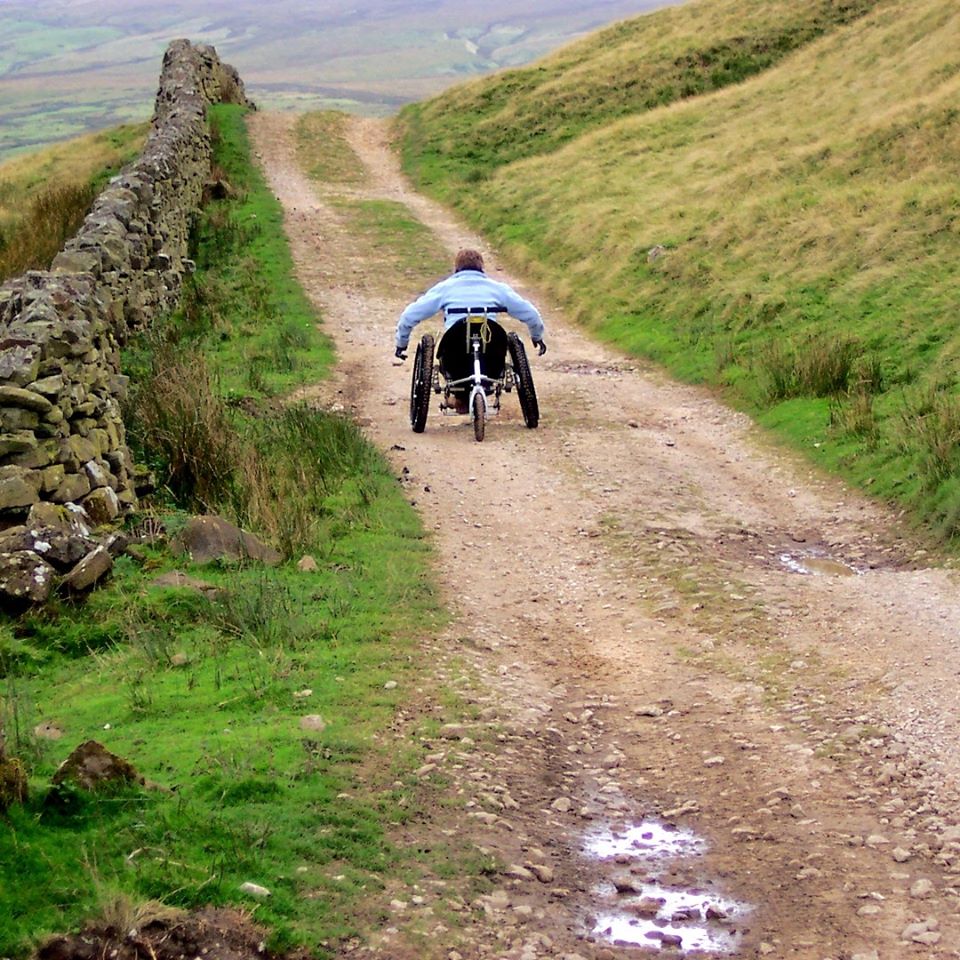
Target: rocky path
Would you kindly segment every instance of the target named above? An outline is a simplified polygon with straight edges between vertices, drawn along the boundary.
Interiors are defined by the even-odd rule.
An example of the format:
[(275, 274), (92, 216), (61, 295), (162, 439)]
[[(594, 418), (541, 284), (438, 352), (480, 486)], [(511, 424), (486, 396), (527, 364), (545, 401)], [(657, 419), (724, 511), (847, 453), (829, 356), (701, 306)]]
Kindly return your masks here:
[[(440, 579), (457, 617), (448, 633), (425, 644), (449, 682), (462, 685), (476, 705), (476, 722), (444, 730), (422, 775), (444, 774), (463, 803), (437, 817), (436, 830), (464, 832), (507, 867), (492, 895), (470, 901), (447, 880), (426, 891), (390, 891), (391, 922), (357, 951), (379, 957), (616, 958), (638, 956), (637, 946), (664, 954), (849, 960), (960, 957), (960, 654), (956, 645), (960, 592), (954, 572), (933, 564), (885, 512), (763, 443), (745, 417), (585, 338), (535, 290), (525, 290), (544, 309), (550, 352), (532, 363), (543, 414), (539, 430), (526, 431), (513, 396), (478, 446), (466, 419), (440, 417), (435, 402), (425, 434), (413, 435), (406, 420), (410, 367), (391, 364), (393, 325), (415, 288), (387, 276), (352, 237), (336, 202), (340, 190), (311, 184), (296, 166), (291, 117), (257, 113), (250, 122), (259, 156), (283, 205), (301, 279), (323, 313), (341, 359), (337, 381), (312, 391), (317, 401), (350, 409), (389, 455), (438, 545)], [(368, 171), (367, 184), (349, 193), (405, 203), (451, 250), (469, 244), (487, 251), (489, 271), (524, 289), (483, 242), (404, 183), (380, 122), (356, 119), (350, 141)]]

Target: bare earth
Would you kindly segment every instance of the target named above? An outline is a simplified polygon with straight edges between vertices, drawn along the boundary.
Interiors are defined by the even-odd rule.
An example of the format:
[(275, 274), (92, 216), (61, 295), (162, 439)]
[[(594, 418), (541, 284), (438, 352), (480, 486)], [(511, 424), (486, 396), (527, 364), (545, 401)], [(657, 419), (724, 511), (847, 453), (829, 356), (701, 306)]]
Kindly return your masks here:
[(340, 353), (339, 377), (305, 395), (353, 413), (388, 455), (434, 537), (455, 622), (445, 636), (425, 640), (425, 654), (476, 703), (477, 722), (444, 732), (431, 759), (463, 803), (439, 813), (431, 828), (469, 836), (507, 867), (490, 896), (464, 902), (453, 881), (387, 894), (390, 922), (352, 952), (377, 957), (643, 957), (632, 943), (665, 955), (830, 958), (960, 957), (960, 719), (957, 577), (917, 545), (889, 513), (764, 442), (746, 417), (584, 337), (546, 298), (503, 268), (487, 244), (405, 184), (379, 121), (353, 120), (350, 141), (370, 173), (368, 185), (348, 193), (404, 202), (452, 250), (466, 244), (486, 250), (491, 273), (514, 284), (542, 307), (550, 353), (531, 362), (543, 413), (539, 430), (526, 430), (514, 395), (477, 445), (467, 418), (441, 417), (434, 402), (425, 434), (412, 434), (407, 417), (410, 365), (393, 365), (393, 327), (404, 304), (420, 291), (389, 277), (357, 246), (332, 202), (339, 188), (313, 185), (296, 166), (291, 116), (256, 114), (250, 124), (261, 162), (284, 205), (298, 271)]

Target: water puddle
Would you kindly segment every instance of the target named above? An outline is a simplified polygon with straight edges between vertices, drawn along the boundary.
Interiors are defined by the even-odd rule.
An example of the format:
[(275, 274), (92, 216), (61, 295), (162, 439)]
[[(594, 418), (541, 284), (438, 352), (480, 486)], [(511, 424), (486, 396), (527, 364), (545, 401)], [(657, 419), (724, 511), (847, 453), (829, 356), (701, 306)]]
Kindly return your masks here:
[(600, 861), (608, 877), (593, 888), (597, 911), (589, 920), (592, 934), (616, 946), (686, 953), (709, 951), (715, 954), (735, 954), (741, 943), (740, 921), (750, 912), (750, 907), (723, 895), (714, 884), (699, 877), (694, 881), (680, 879), (706, 850), (706, 842), (691, 831), (672, 827), (656, 821), (645, 822), (619, 830), (608, 827), (595, 830), (585, 835), (582, 850), (585, 856)]
[(861, 571), (843, 562), (826, 557), (807, 555), (798, 557), (783, 553), (779, 558), (781, 563), (792, 572), (805, 575), (819, 575), (849, 577), (861, 575)]

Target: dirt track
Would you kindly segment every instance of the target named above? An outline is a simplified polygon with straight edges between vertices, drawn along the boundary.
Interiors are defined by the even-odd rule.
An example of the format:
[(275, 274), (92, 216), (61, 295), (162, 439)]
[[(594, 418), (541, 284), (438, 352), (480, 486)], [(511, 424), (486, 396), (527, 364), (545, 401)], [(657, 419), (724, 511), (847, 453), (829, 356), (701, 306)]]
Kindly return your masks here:
[[(449, 730), (434, 759), (465, 792), (465, 807), (439, 826), (469, 832), (514, 870), (490, 899), (459, 909), (438, 926), (393, 890), (395, 923), (372, 934), (365, 952), (382, 957), (635, 957), (629, 939), (670, 956), (706, 943), (699, 956), (879, 958), (960, 956), (960, 655), (956, 643), (960, 598), (955, 573), (932, 566), (887, 513), (762, 442), (743, 416), (583, 337), (549, 302), (488, 256), (489, 272), (514, 284), (543, 307), (549, 353), (532, 361), (543, 417), (538, 431), (525, 430), (514, 396), (478, 446), (466, 418), (442, 418), (434, 404), (425, 434), (413, 435), (406, 420), (410, 367), (391, 364), (393, 328), (402, 305), (419, 291), (385, 284), (376, 263), (361, 258), (331, 200), (336, 188), (315, 188), (295, 166), (291, 116), (256, 114), (250, 123), (259, 155), (284, 208), (299, 273), (339, 350), (340, 377), (313, 392), (321, 402), (350, 409), (391, 456), (436, 542), (457, 623), (426, 649), (454, 672), (463, 658), (480, 670), (487, 689), (478, 694), (477, 732), (500, 731), (473, 751), (455, 746), (470, 731)], [(462, 245), (488, 246), (405, 185), (378, 121), (355, 120), (350, 140), (370, 172), (369, 195), (405, 202), (451, 251)], [(617, 847), (606, 834), (644, 824)]]

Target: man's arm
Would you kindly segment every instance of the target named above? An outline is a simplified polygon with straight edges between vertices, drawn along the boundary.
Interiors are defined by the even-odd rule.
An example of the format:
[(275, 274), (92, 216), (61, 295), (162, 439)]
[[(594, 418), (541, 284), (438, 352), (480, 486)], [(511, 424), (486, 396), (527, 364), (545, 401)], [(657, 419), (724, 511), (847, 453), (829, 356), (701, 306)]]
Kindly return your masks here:
[(542, 341), (544, 334), (544, 324), (540, 314), (534, 305), (518, 294), (508, 284), (498, 284), (501, 289), (501, 305), (507, 309), (510, 315), (523, 322), (527, 325), (532, 340), (536, 343)]
[(437, 284), (412, 303), (405, 308), (401, 315), (396, 328), (396, 347), (402, 349), (408, 345), (413, 328), (419, 323), (438, 312), (442, 306), (442, 297), (439, 284)]

